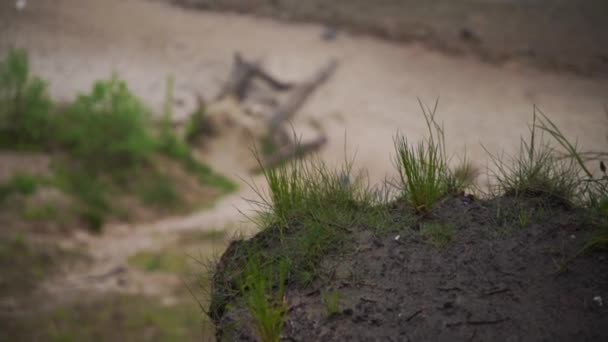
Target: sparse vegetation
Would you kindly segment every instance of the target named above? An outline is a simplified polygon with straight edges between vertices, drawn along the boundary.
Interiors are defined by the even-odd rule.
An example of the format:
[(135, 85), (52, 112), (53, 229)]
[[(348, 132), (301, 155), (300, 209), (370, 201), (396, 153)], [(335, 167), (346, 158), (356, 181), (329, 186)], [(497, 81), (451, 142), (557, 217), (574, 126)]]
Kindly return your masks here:
[(435, 117), (438, 101), (432, 109), (419, 102), (424, 116), (429, 133), (428, 137), (416, 145), (409, 143), (403, 135), (397, 135), (394, 142), (397, 155), (395, 163), (399, 174), (402, 190), (402, 196), (408, 204), (418, 212), (423, 213), (429, 212), (436, 203), (447, 194), (459, 192), (473, 185), (476, 174), (475, 168), (465, 158), (454, 170), (450, 170), (445, 145), (444, 128), (436, 122)]
[(352, 227), (373, 221), (380, 226), (378, 210), (372, 209), (377, 199), (372, 189), (367, 186), (361, 177), (351, 180), (351, 163), (347, 162), (340, 170), (331, 170), (324, 163), (317, 159), (303, 160), (298, 159), (279, 167), (262, 170), (269, 184), (270, 192), (268, 198), (260, 193), (262, 201), (258, 203), (261, 208), (259, 226), (270, 230), (268, 234), (276, 234), (282, 246), (277, 255), (284, 253), (291, 262), (290, 274), (296, 279), (305, 283), (312, 281), (316, 275), (316, 266), (326, 253), (341, 251), (348, 243), (347, 232)]
[(205, 329), (203, 325), (207, 323), (198, 314), (197, 307), (186, 294), (180, 297), (176, 303), (166, 304), (161, 303), (159, 298), (151, 296), (111, 294), (103, 297), (86, 298), (77, 302), (69, 302), (47, 311), (37, 311), (18, 320), (4, 320), (0, 322), (0, 326), (5, 336), (10, 336), (12, 340), (29, 341), (43, 340), (48, 341), (141, 341), (142, 339), (156, 341), (209, 341), (212, 337), (212, 329)]
[[(244, 298), (249, 311), (253, 318), (255, 323), (255, 330), (260, 341), (265, 342), (278, 342), (284, 326), (285, 318), (287, 311), (287, 306), (283, 299), (286, 278), (288, 270), (289, 261), (284, 259), (279, 262), (279, 273), (275, 275), (271, 274), (268, 269), (261, 267), (259, 260), (254, 258), (249, 261), (241, 285), (241, 293)], [(277, 284), (277, 290), (273, 284)]]
[[(572, 143), (552, 121), (543, 113), (539, 109), (540, 117), (538, 127), (543, 131), (549, 133), (552, 138), (562, 147), (565, 152), (565, 158), (578, 167), (576, 175), (577, 175), (576, 200), (578, 204), (588, 208), (591, 219), (592, 226), (597, 227), (597, 231), (594, 237), (589, 240), (584, 249), (585, 251), (597, 249), (608, 249), (608, 178), (606, 166), (601, 158), (608, 156), (605, 152), (585, 153), (579, 150), (576, 144)], [(599, 164), (600, 176), (596, 175), (589, 169), (588, 163), (594, 162)]]
[(22, 50), (10, 50), (4, 60), (0, 62), (0, 148), (41, 150), (49, 148), (52, 141), (53, 122), (50, 116), (52, 109), (52, 103), (47, 94), (46, 85), (42, 80), (30, 74), (29, 62), (26, 52)]
[(536, 112), (533, 117), (533, 123), (530, 128), (530, 137), (528, 141), (522, 139), (519, 154), (505, 163), (503, 159), (490, 154), (492, 160), (496, 170), (493, 175), (496, 180), (496, 189), (493, 189), (496, 195), (503, 194), (507, 196), (538, 197), (545, 197), (570, 206), (575, 199), (580, 183), (579, 170), (571, 159), (560, 158), (542, 136), (538, 137), (538, 129), (536, 123)]
[(434, 120), (435, 109), (428, 112), (422, 104), (421, 105), (430, 133), (429, 137), (415, 146), (409, 144), (405, 137), (398, 135), (395, 139), (395, 147), (397, 154), (396, 163), (403, 189), (403, 197), (417, 212), (427, 212), (448, 190), (449, 173), (443, 143), (443, 132)]
[[(173, 207), (180, 202), (180, 196), (170, 176), (161, 172), (156, 166), (158, 157), (163, 154), (168, 156), (197, 178), (203, 186), (215, 187), (225, 192), (235, 190), (235, 184), (224, 177), (215, 173), (207, 166), (195, 158), (189, 146), (174, 133), (170, 123), (171, 108), (168, 100), (165, 118), (161, 123), (160, 130), (155, 126), (150, 113), (142, 103), (131, 93), (126, 84), (115, 76), (108, 80), (96, 82), (90, 93), (81, 95), (71, 103), (55, 107), (46, 93), (46, 86), (44, 82), (30, 75), (27, 54), (21, 50), (11, 50), (0, 67), (0, 149), (30, 149), (52, 153), (54, 174), (47, 183), (57, 187), (77, 199), (74, 212), (94, 230), (100, 230), (108, 216), (117, 214), (116, 201), (110, 201), (110, 197), (136, 195), (144, 205), (156, 207)], [(26, 194), (34, 192), (39, 182), (35, 176), (17, 175), (8, 183), (0, 186), (0, 201), (15, 192)], [(171, 100), (171, 83), (168, 88), (168, 99)]]
[(33, 194), (41, 183), (45, 183), (46, 180), (40, 177), (35, 176), (28, 174), (19, 173), (14, 175), (11, 179), (4, 183), (0, 184), (0, 203), (11, 194), (17, 193), (25, 195), (29, 195)]

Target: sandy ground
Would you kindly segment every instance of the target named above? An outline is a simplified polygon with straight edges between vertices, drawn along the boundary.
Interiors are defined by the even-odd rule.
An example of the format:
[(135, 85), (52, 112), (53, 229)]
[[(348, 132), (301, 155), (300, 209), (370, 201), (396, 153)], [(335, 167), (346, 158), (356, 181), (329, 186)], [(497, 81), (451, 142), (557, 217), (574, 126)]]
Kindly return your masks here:
[(483, 164), (486, 158), (480, 143), (491, 151), (513, 151), (531, 118), (532, 105), (536, 104), (572, 137), (578, 137), (582, 147), (598, 150), (606, 145), (608, 80), (592, 80), (566, 75), (553, 75), (515, 65), (500, 67), (482, 64), (472, 59), (447, 57), (429, 52), (417, 45), (400, 46), (369, 38), (339, 36), (335, 42), (321, 40), (322, 27), (314, 25), (291, 25), (257, 18), (182, 10), (162, 3), (140, 0), (119, 1), (65, 0), (39, 0), (31, 2), (25, 11), (17, 13), (10, 4), (0, 11), (0, 20), (3, 24), (0, 49), (4, 50), (13, 45), (30, 50), (35, 72), (50, 81), (52, 95), (61, 98), (71, 98), (79, 92), (89, 89), (94, 80), (109, 77), (114, 71), (127, 81), (134, 91), (155, 108), (160, 108), (164, 98), (166, 77), (173, 75), (176, 80), (176, 97), (185, 104), (177, 111), (183, 115), (194, 107), (194, 93), (199, 92), (208, 98), (216, 94), (229, 69), (234, 51), (262, 59), (270, 70), (288, 79), (295, 80), (304, 78), (330, 58), (335, 57), (342, 63), (335, 77), (312, 98), (302, 111), (301, 119), (318, 118), (332, 137), (322, 156), (331, 161), (343, 161), (345, 135), (349, 151), (357, 154), (358, 165), (369, 170), (374, 181), (393, 171), (390, 161), (392, 136), (398, 129), (413, 140), (425, 135), (424, 122), (418, 107), (417, 97), (430, 104), (440, 97), (439, 118), (445, 122), (449, 147), (452, 152), (462, 152), (465, 147), (471, 159)]
[[(418, 105), (418, 98), (430, 104), (440, 97), (438, 118), (445, 123), (449, 153), (461, 153), (466, 149), (468, 157), (482, 168), (488, 161), (481, 144), (493, 152), (514, 152), (531, 119), (533, 103), (537, 105), (584, 148), (596, 150), (605, 148), (607, 130), (608, 80), (547, 73), (513, 63), (502, 67), (483, 64), (473, 58), (443, 56), (416, 44), (398, 45), (368, 37), (339, 34), (335, 41), (326, 41), (321, 38), (323, 27), (311, 24), (290, 24), (252, 17), (184, 10), (165, 3), (141, 0), (31, 0), (24, 11), (16, 12), (12, 0), (0, 3), (0, 54), (12, 46), (29, 50), (35, 73), (49, 81), (52, 95), (60, 99), (70, 99), (80, 92), (87, 91), (95, 80), (108, 77), (114, 72), (127, 81), (131, 88), (156, 110), (163, 105), (166, 78), (172, 74), (176, 79), (175, 97), (183, 104), (175, 110), (182, 116), (192, 110), (196, 92), (212, 99), (226, 77), (235, 51), (263, 60), (269, 70), (289, 80), (303, 79), (331, 58), (337, 58), (341, 65), (333, 78), (311, 98), (297, 119), (302, 122), (315, 118), (319, 120), (331, 139), (320, 155), (331, 164), (344, 161), (345, 141), (348, 155), (356, 154), (356, 165), (367, 170), (373, 183), (394, 172), (391, 160), (393, 136), (398, 130), (414, 141), (425, 135), (426, 127)], [(116, 232), (97, 238), (81, 238), (109, 270), (137, 250), (153, 247), (164, 239), (157, 236), (187, 229), (214, 229), (242, 219), (238, 211), (252, 192), (246, 190), (225, 199), (209, 211), (155, 223), (107, 230)], [(249, 178), (242, 170), (234, 169), (230, 151), (213, 154), (208, 163), (227, 175)]]

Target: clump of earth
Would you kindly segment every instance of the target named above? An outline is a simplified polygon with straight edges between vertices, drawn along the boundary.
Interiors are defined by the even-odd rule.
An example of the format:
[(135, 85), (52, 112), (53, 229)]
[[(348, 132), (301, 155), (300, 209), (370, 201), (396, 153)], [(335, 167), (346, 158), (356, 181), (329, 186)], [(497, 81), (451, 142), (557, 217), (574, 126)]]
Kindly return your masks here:
[[(349, 227), (352, 248), (338, 256), (327, 256), (320, 264), (320, 277), (306, 287), (287, 281), (283, 302), (287, 303), (286, 319), (281, 339), (293, 341), (465, 341), (532, 340), (536, 341), (603, 340), (608, 339), (608, 307), (605, 302), (608, 295), (608, 257), (600, 252), (580, 253), (591, 234), (581, 211), (539, 200), (502, 197), (486, 200), (476, 200), (470, 196), (456, 196), (436, 207), (427, 217), (410, 221), (398, 219), (407, 211), (398, 203), (391, 205), (391, 213), (399, 224), (389, 233), (377, 234), (372, 227)], [(237, 295), (216, 312), (217, 337), (248, 341), (256, 340), (254, 321)], [(250, 240), (233, 243), (222, 258), (218, 270), (225, 274), (244, 266), (237, 256), (247, 250), (248, 245), (260, 243), (270, 249), (280, 244), (279, 234), (269, 228)], [(453, 240), (443, 246), (435, 245), (421, 231), (425, 225), (450, 225), (454, 230)], [(326, 293), (335, 293), (334, 312), (328, 313)], [(217, 284), (215, 296), (224, 294), (221, 284)]]

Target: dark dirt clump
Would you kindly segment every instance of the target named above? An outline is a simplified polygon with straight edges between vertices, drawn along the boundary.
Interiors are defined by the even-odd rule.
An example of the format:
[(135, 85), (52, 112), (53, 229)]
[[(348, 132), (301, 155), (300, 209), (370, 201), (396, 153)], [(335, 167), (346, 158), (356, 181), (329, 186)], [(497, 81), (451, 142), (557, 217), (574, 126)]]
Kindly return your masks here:
[[(549, 205), (541, 200), (503, 197), (482, 201), (463, 195), (446, 200), (425, 217), (413, 221), (393, 219), (397, 224), (394, 231), (383, 234), (369, 226), (352, 227), (344, 237), (353, 245), (339, 254), (326, 257), (319, 264), (318, 277), (307, 285), (288, 278), (284, 298), (288, 310), (281, 340), (302, 341), (595, 341), (608, 340), (608, 275), (608, 258), (604, 253), (579, 253), (592, 232), (586, 224), (583, 212), (561, 206)], [(248, 255), (243, 251), (262, 241), (268, 250), (281, 241), (273, 238), (270, 228), (250, 240), (235, 242), (222, 258), (215, 279), (213, 319), (217, 327), (218, 339), (254, 341), (256, 337), (252, 319), (237, 294), (229, 297), (225, 275), (237, 273)], [(334, 308), (328, 308), (327, 293), (334, 295)], [(394, 204), (390, 215), (400, 215), (400, 205)]]

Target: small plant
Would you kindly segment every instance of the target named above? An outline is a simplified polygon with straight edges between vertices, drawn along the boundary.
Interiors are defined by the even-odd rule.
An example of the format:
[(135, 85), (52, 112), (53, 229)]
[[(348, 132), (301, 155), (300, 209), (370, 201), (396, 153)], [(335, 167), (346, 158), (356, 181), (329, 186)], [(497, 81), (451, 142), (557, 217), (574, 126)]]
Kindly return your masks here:
[(455, 234), (455, 230), (453, 226), (445, 223), (440, 223), (430, 222), (421, 224), (420, 230), (420, 234), (426, 239), (434, 246), (438, 248), (443, 248), (453, 240)]
[(340, 313), (340, 293), (336, 290), (332, 290), (334, 291), (322, 292), (322, 298), (326, 311), (328, 317), (330, 317), (339, 313)]
[(397, 156), (396, 164), (400, 177), (404, 198), (416, 211), (424, 213), (429, 211), (436, 202), (450, 190), (450, 183), (456, 184), (452, 180), (446, 157), (443, 128), (434, 120), (437, 103), (433, 109), (427, 108), (420, 102), (429, 132), (429, 137), (415, 146), (408, 143), (407, 139), (399, 134), (394, 141)]
[(24, 50), (13, 50), (9, 51), (5, 59), (0, 62), (0, 148), (27, 149), (43, 149), (48, 148), (54, 128), (50, 113), (52, 109), (52, 103), (47, 94), (46, 85), (43, 81), (30, 75), (29, 62), (27, 54)]
[(97, 174), (101, 172), (111, 173), (116, 176), (131, 171), (135, 168), (146, 164), (155, 150), (156, 146), (154, 139), (150, 132), (148, 112), (138, 99), (131, 93), (124, 82), (114, 77), (107, 81), (98, 81), (94, 86), (90, 94), (80, 96), (66, 110), (62, 116), (61, 129), (59, 139), (63, 148), (77, 164), (89, 174)]
[(35, 193), (39, 185), (45, 181), (45, 180), (39, 177), (30, 174), (18, 173), (5, 183), (0, 184), (0, 204), (8, 197), (12, 194), (19, 193), (19, 194), (28, 195)]
[(12, 179), (10, 183), (11, 185), (17, 192), (28, 195), (36, 192), (38, 186), (41, 181), (38, 177), (27, 174), (16, 174)]
[(267, 269), (263, 269), (259, 261), (253, 258), (247, 265), (244, 280), (241, 286), (241, 292), (246, 302), (246, 304), (255, 322), (255, 329), (259, 339), (263, 342), (278, 342), (284, 326), (287, 308), (283, 298), (285, 284), (288, 268), (288, 263), (285, 259), (279, 262), (280, 267), (277, 280)]
[(416, 147), (408, 145), (407, 141), (402, 137), (398, 137), (396, 141), (396, 146), (398, 154), (398, 166), (400, 173), (401, 181), (404, 188), (404, 196), (410, 205), (420, 212), (426, 212), (447, 192), (446, 174), (447, 170), (439, 151), (438, 146), (429, 141), (426, 143), (419, 143)]
[[(606, 158), (608, 154), (604, 152), (588, 152), (586, 153), (579, 151), (577, 145), (569, 141), (560, 129), (541, 111), (535, 108), (540, 113), (541, 117), (539, 121), (538, 128), (547, 133), (566, 151), (564, 157), (576, 165), (582, 175), (579, 179), (576, 195), (578, 202), (588, 207), (591, 215), (593, 224), (599, 228), (596, 233), (587, 244), (584, 249), (585, 251), (596, 249), (608, 249), (608, 178), (606, 166), (601, 158)], [(587, 163), (594, 161), (599, 164), (600, 175), (596, 175), (588, 168)]]
[(510, 163), (505, 164), (502, 159), (490, 154), (495, 167), (494, 177), (496, 181), (497, 193), (509, 196), (538, 197), (544, 197), (559, 201), (561, 203), (571, 205), (576, 196), (579, 183), (579, 170), (571, 159), (559, 158), (551, 147), (542, 138), (537, 136), (536, 115), (536, 110), (533, 117), (533, 123), (530, 129), (530, 137), (528, 141), (522, 139), (519, 155), (510, 159)]

